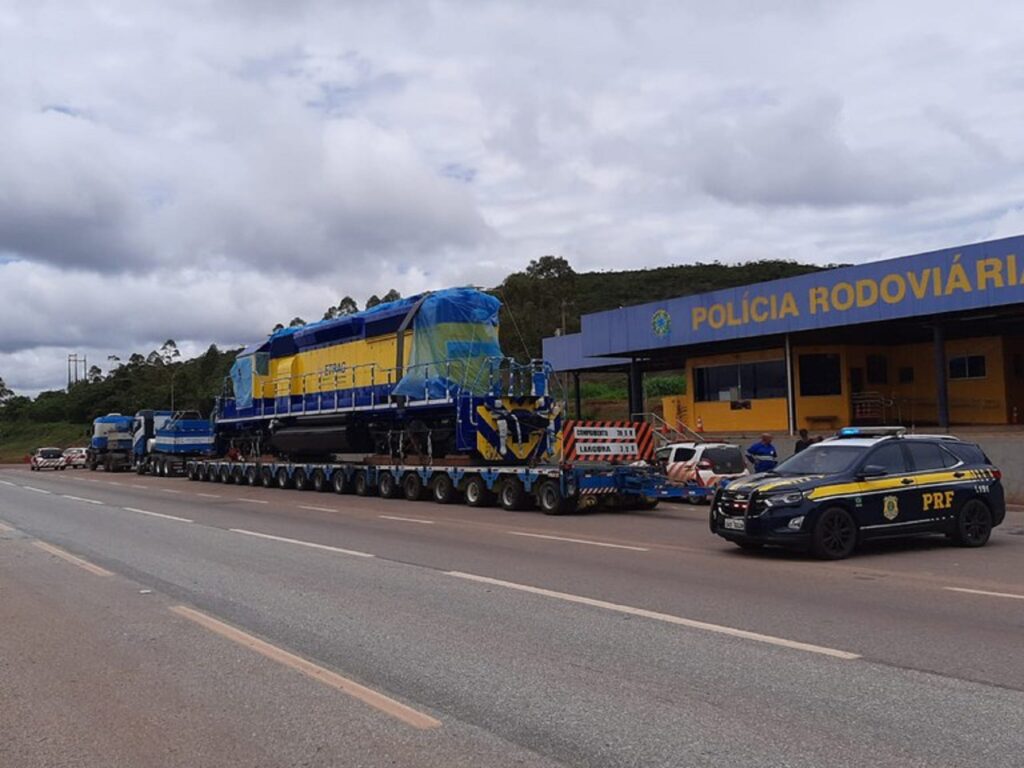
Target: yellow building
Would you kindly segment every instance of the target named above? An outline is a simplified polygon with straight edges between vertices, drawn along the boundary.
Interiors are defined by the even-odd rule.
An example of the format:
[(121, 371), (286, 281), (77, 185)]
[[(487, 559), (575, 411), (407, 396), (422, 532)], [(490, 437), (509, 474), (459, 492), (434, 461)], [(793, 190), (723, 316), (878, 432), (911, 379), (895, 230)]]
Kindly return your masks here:
[(661, 370), (685, 370), (686, 395), (664, 399), (664, 414), (667, 422), (709, 432), (830, 430), (846, 424), (965, 425), (1003, 425), (1024, 423), (1024, 236), (819, 273), (713, 293), (668, 300), (584, 316), (581, 334), (545, 339), (545, 355), (559, 371), (575, 373), (621, 370), (629, 376), (631, 413), (643, 412), (642, 383), (644, 373)]

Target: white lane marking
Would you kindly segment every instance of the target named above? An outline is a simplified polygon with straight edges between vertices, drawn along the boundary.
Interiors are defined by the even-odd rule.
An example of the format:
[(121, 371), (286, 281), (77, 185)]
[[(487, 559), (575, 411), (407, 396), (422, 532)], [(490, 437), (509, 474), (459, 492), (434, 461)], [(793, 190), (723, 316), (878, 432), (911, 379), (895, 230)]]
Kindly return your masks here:
[(104, 502), (97, 500), (90, 499), (66, 494), (62, 494), (62, 497), (73, 500), (92, 504), (97, 505), (104, 505)]
[(14, 532), (15, 530), (14, 528), (0, 521), (0, 532)]
[(95, 575), (102, 576), (114, 576), (113, 572), (96, 565), (74, 555), (60, 548), (42, 541), (36, 541), (32, 543), (37, 547), (45, 551), (79, 567)]
[(589, 545), (601, 547), (612, 548), (643, 552), (651, 551), (648, 548), (583, 539), (543, 534), (515, 531), (506, 531), (511, 535), (558, 541)]
[(355, 556), (369, 558), (376, 557), (373, 554), (359, 551), (352, 550), (283, 537), (242, 529), (228, 529), (232, 532), (277, 541), (294, 544), (311, 548)]
[(842, 650), (791, 640), (726, 626), (709, 623), (644, 609), (605, 601), (472, 574), (455, 571), (450, 571), (446, 574), (462, 579), (502, 587), (630, 615), (646, 618), (671, 624), (764, 643), (823, 655), (845, 660), (860, 659), (860, 655)]
[(308, 510), (316, 511), (333, 512), (337, 512), (338, 510), (331, 508), (324, 507), (318, 506), (298, 505), (298, 508)]
[(162, 488), (164, 489), (159, 489), (163, 492), (175, 494), (178, 494), (183, 493), (179, 490), (172, 489)]
[(210, 498), (220, 498), (220, 495), (214, 494), (204, 493), (200, 492), (200, 493), (195, 494), (201, 497)]
[(119, 482), (115, 481), (107, 481), (106, 480), (107, 484), (117, 486), (122, 486), (123, 484)]
[(138, 489), (148, 489), (148, 486), (143, 485), (139, 484), (131, 484), (131, 486), (130, 487)]
[(321, 666), (203, 613), (179, 604), (168, 609), (223, 637), (231, 640), (269, 659), (284, 665), (310, 678), (344, 693), (386, 714), (420, 730), (440, 728), (441, 722), (394, 699)]
[(435, 524), (435, 521), (431, 520), (411, 518), (398, 516), (384, 515), (379, 515), (380, 518), (390, 520), (414, 523), (430, 525)]
[(149, 511), (131, 507), (123, 507), (124, 510), (150, 516), (172, 520), (187, 523), (195, 522), (191, 519), (185, 518), (167, 514)]
[(265, 500), (246, 498), (239, 498), (234, 500), (238, 501), (259, 504), (269, 504), (269, 502)]
[(994, 597), (999, 597), (1013, 599), (1024, 600), (1024, 595), (1019, 594), (1007, 593), (956, 587), (942, 587), (946, 590), (963, 593)]
[(45, 494), (51, 494), (52, 492), (48, 490), (38, 488), (31, 486), (21, 486), (26, 490), (38, 493)]
[(97, 479), (93, 479), (92, 478), (88, 479), (88, 482), (97, 483), (103, 482)]
[(0, 484), (11, 486), (15, 486), (16, 484), (12, 482), (5, 480), (0, 480)]

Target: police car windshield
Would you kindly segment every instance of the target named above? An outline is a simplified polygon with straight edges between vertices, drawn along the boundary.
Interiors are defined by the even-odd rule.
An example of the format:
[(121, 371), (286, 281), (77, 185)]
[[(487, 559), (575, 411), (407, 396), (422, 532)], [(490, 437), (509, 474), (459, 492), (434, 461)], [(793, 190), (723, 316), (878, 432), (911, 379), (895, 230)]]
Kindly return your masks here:
[(849, 470), (864, 454), (866, 447), (837, 443), (828, 443), (811, 446), (781, 463), (774, 470), (777, 475), (833, 474)]

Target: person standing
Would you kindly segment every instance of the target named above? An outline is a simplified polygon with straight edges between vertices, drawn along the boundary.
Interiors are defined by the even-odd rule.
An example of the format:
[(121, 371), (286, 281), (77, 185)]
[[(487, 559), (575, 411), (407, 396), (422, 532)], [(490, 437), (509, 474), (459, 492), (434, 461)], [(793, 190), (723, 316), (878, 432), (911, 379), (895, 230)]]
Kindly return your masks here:
[(809, 437), (808, 430), (804, 428), (799, 430), (799, 439), (796, 441), (795, 446), (794, 454), (798, 453), (817, 442)]
[(768, 433), (763, 433), (759, 441), (753, 444), (747, 449), (746, 456), (747, 460), (752, 464), (755, 473), (770, 471), (774, 469), (777, 464), (777, 451), (772, 442), (772, 435)]

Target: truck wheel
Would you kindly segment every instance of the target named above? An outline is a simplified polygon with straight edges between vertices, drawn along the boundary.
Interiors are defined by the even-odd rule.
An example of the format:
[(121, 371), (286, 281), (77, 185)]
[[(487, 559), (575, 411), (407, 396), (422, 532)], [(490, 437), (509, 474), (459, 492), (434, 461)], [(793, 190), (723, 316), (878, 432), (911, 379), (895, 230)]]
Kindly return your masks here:
[(548, 515), (558, 515), (569, 514), (576, 508), (572, 500), (563, 497), (558, 482), (553, 480), (549, 480), (542, 483), (536, 494), (541, 511)]
[(850, 513), (841, 507), (833, 507), (823, 510), (812, 533), (811, 553), (820, 559), (835, 560), (846, 558), (853, 552), (857, 541), (857, 527)]
[(443, 473), (439, 473), (433, 479), (431, 485), (431, 491), (434, 501), (441, 504), (449, 504), (456, 501), (458, 494), (457, 490), (449, 475)]
[(378, 481), (378, 492), (380, 497), (388, 499), (398, 498), (399, 492), (399, 485), (394, 476), (391, 472), (384, 472), (380, 474)]
[(291, 484), (291, 480), (288, 475), (287, 469), (284, 466), (278, 469), (276, 476), (276, 484), (279, 489), (287, 489)]
[(525, 491), (521, 482), (515, 478), (508, 478), (501, 483), (499, 494), (499, 500), (502, 508), (508, 511), (513, 511), (522, 509), (526, 506), (527, 498)]
[(146, 474), (147, 468), (148, 459), (140, 459), (135, 468), (137, 475), (141, 476)]
[(488, 488), (483, 478), (478, 475), (474, 475), (466, 480), (464, 488), (465, 496), (467, 504), (472, 507), (482, 507), (491, 506), (494, 502), (494, 495)]
[(293, 484), (295, 489), (301, 491), (308, 490), (310, 486), (306, 472), (304, 469), (300, 468), (294, 471), (293, 476)]
[(989, 507), (982, 501), (978, 499), (971, 499), (964, 503), (956, 517), (955, 526), (951, 538), (959, 546), (973, 548), (982, 546), (988, 542), (992, 529), (992, 516)]
[(249, 486), (256, 486), (260, 482), (256, 467), (248, 467), (245, 472), (245, 483)]
[(232, 468), (232, 482), (237, 485), (242, 485), (246, 483), (246, 479), (242, 465), (237, 465)]
[(419, 501), (424, 499), (425, 494), (425, 490), (423, 482), (418, 472), (413, 471), (406, 474), (402, 481), (402, 490), (406, 500), (413, 501)]
[(232, 468), (226, 464), (225, 466), (221, 467), (219, 475), (219, 480), (224, 484), (231, 484), (233, 481), (233, 477)]
[(88, 469), (91, 471), (96, 471), (97, 467), (97, 466), (96, 462), (92, 461), (91, 460), (88, 464)]
[(312, 490), (319, 493), (330, 489), (327, 482), (326, 477), (322, 469), (317, 468), (313, 473), (311, 482)]
[(218, 480), (219, 476), (219, 467), (215, 464), (209, 464), (206, 468), (205, 478), (207, 481), (214, 482)]
[(334, 491), (339, 494), (345, 494), (353, 492), (350, 484), (343, 469), (338, 468), (333, 471), (331, 481), (331, 485)]
[(266, 466), (261, 468), (260, 473), (260, 481), (263, 487), (270, 488), (274, 486), (275, 482), (275, 478), (271, 468)]
[(366, 472), (361, 469), (354, 474), (353, 481), (353, 488), (356, 495), (364, 497), (371, 495), (372, 489), (369, 483)]

